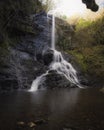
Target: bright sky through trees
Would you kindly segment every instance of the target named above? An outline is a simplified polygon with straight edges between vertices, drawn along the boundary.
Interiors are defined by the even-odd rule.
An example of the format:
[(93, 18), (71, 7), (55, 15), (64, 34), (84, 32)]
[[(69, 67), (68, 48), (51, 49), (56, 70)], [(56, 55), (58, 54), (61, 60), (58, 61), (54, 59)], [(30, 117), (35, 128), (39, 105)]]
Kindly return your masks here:
[[(55, 12), (57, 12), (57, 14), (62, 15), (70, 16), (77, 15), (81, 15), (81, 17), (84, 13), (85, 15), (85, 12), (89, 9), (86, 9), (86, 5), (82, 3), (82, 0), (50, 0), (53, 1), (54, 5), (53, 7), (55, 11), (56, 10)], [(104, 0), (96, 0), (97, 4), (100, 5), (101, 8), (103, 6), (104, 8), (103, 4), (104, 6)]]

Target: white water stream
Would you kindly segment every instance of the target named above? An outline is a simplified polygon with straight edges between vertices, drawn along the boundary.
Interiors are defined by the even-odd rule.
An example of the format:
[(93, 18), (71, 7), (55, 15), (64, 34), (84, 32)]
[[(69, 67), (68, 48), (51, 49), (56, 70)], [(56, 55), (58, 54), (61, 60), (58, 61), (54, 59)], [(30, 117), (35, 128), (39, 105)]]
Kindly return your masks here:
[(52, 34), (51, 39), (51, 48), (55, 50), (55, 17), (56, 16), (52, 15), (52, 31), (51, 36)]
[(33, 82), (30, 90), (28, 91), (34, 91), (38, 90), (38, 86), (44, 82), (45, 80), (45, 78), (49, 71), (50, 70), (56, 70), (58, 74), (61, 74), (65, 76), (67, 80), (70, 80), (68, 81), (74, 84), (80, 88), (82, 88), (80, 84), (78, 79), (76, 70), (74, 69), (72, 65), (65, 60), (62, 55), (61, 52), (60, 52), (56, 50), (55, 49), (55, 17), (56, 16), (52, 15), (52, 31), (51, 38), (52, 36), (51, 43), (51, 47), (53, 51), (53, 60), (49, 67), (49, 70), (47, 72), (36, 78)]

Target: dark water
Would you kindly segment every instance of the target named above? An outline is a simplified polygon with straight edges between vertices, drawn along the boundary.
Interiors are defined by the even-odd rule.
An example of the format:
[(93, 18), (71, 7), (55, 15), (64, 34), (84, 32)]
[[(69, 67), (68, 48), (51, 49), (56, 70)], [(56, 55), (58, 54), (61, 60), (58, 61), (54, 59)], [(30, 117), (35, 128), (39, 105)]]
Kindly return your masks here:
[[(79, 89), (74, 88), (72, 89), (51, 90), (38, 91), (33, 93), (27, 92), (20, 92), (22, 91), (2, 94), (0, 94), (0, 130), (104, 130), (104, 93), (102, 93), (99, 89), (95, 88), (87, 89)], [(46, 122), (37, 125), (33, 128), (30, 128), (27, 126), (28, 122), (34, 122), (38, 120), (43, 120)], [(18, 126), (18, 122), (22, 122), (21, 121), (26, 123), (26, 125), (24, 126)]]

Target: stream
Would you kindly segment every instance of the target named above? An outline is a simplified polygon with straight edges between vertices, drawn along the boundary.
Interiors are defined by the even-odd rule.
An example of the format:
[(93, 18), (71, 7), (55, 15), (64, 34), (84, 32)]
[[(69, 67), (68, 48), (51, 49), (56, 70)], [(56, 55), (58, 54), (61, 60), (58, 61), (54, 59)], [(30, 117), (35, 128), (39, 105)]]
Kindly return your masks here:
[[(76, 88), (72, 88), (70, 89), (66, 89), (46, 90), (39, 90), (35, 92), (19, 91), (15, 92), (11, 92), (0, 94), (0, 130), (103, 130), (104, 128), (104, 93), (100, 92), (100, 88), (90, 88), (84, 89)], [(29, 127), (28, 124), (30, 122), (36, 122), (37, 120), (41, 122), (35, 125), (35, 127)], [(18, 122), (24, 122), (25, 124), (26, 125), (21, 125), (19, 126)], [(40, 121), (43, 120), (42, 122)]]

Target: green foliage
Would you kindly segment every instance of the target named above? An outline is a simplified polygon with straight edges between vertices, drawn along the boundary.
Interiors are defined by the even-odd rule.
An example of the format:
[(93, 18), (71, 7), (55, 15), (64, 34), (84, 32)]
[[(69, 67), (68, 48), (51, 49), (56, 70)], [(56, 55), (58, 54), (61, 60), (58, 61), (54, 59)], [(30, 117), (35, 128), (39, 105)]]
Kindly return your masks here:
[(86, 20), (82, 18), (80, 19), (79, 20), (76, 27), (76, 31), (80, 31), (79, 30), (89, 27), (92, 23), (93, 25), (93, 22), (88, 20)]
[[(88, 74), (93, 81), (94, 79), (96, 83), (101, 82), (103, 85), (104, 81), (104, 14), (102, 14), (102, 16), (94, 21), (82, 19), (79, 19), (75, 26), (74, 31), (73, 33), (66, 33), (64, 32), (65, 28), (65, 26), (62, 26), (64, 27), (60, 29), (63, 33), (62, 32), (58, 43), (60, 47), (60, 48), (72, 55), (75, 56), (76, 61), (78, 62), (82, 69), (83, 73)], [(68, 37), (71, 36), (71, 43), (70, 45), (70, 40), (68, 40)], [(67, 44), (69, 44), (69, 45), (68, 47)]]
[(79, 22), (76, 26), (76, 31), (74, 37), (73, 35), (73, 40), (75, 43), (76, 48), (73, 49), (71, 53), (73, 53), (77, 58), (77, 60), (81, 66), (84, 72), (88, 74), (89, 76), (93, 77), (96, 81), (96, 82), (98, 81), (103, 83), (104, 71), (104, 21), (104, 16), (103, 14), (100, 18), (94, 21), (87, 21), (83, 20), (79, 21)]
[(72, 38), (75, 39), (76, 39), (79, 46), (79, 44), (85, 45), (84, 44), (86, 45), (84, 46), (91, 46), (92, 44), (96, 45), (100, 44), (104, 44), (104, 15), (101, 16), (103, 17), (101, 17), (95, 21), (87, 20), (87, 21), (83, 19), (79, 20), (79, 21), (76, 26), (76, 32), (74, 37)]
[(84, 56), (80, 50), (81, 49), (75, 49), (77, 50), (73, 50), (67, 51), (67, 52), (72, 55), (75, 56), (76, 60), (82, 69), (83, 73), (86, 73), (87, 71), (87, 66), (84, 62), (85, 57)]
[(94, 30), (93, 38), (95, 39), (96, 44), (103, 44), (104, 46), (104, 16), (103, 14), (102, 18), (98, 19), (94, 24), (93, 26)]
[(96, 80), (96, 82), (102, 82), (103, 84), (104, 80), (103, 82), (104, 74), (104, 46), (102, 45), (96, 45), (98, 46), (87, 47), (81, 48), (77, 48), (73, 50), (68, 51), (68, 53), (74, 55), (76, 59), (77, 63), (78, 62), (82, 69), (83, 73), (87, 74), (94, 80)]

